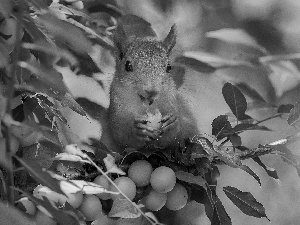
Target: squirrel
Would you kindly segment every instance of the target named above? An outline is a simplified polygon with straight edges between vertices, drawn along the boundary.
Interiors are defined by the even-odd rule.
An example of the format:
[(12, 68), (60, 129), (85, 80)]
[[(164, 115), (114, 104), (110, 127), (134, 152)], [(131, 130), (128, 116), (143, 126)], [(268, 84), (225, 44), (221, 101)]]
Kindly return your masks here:
[[(110, 104), (106, 114), (106, 125), (101, 139), (108, 147), (112, 146), (119, 151), (127, 147), (137, 149), (150, 145), (160, 148), (175, 146), (186, 138), (194, 136), (200, 133), (186, 99), (179, 92), (172, 73), (172, 68), (170, 60), (170, 55), (176, 42), (176, 26), (173, 25), (167, 37), (163, 40), (158, 40), (155, 33), (148, 22), (143, 21), (143, 31), (139, 25), (136, 30), (126, 33), (124, 28), (128, 27), (125, 23), (121, 21), (118, 26), (114, 35), (116, 70), (110, 88)], [(130, 16), (129, 22), (138, 17)]]
[[(153, 145), (156, 147), (163, 149), (171, 147), (176, 147), (180, 144), (187, 138), (191, 138), (202, 133), (198, 128), (191, 106), (190, 107), (189, 101), (180, 88), (183, 83), (181, 79), (178, 79), (176, 66), (172, 66), (170, 57), (176, 42), (176, 25), (172, 26), (167, 36), (162, 40), (158, 40), (156, 33), (152, 29), (150, 24), (139, 17), (126, 15), (122, 17), (119, 22), (113, 37), (113, 41), (115, 46), (114, 54), (115, 62), (115, 70), (109, 92), (110, 102), (107, 109), (94, 103), (88, 102), (83, 99), (76, 99), (86, 111), (101, 123), (102, 129), (101, 141), (108, 149), (120, 154), (126, 148), (133, 148), (138, 150), (144, 147)], [(187, 211), (192, 213), (181, 215), (176, 212), (170, 211), (164, 211), (159, 217), (164, 219), (167, 224), (186, 224), (194, 224), (197, 219), (203, 210), (200, 204), (194, 202), (186, 206)], [(144, 224), (139, 221), (129, 224)], [(122, 219), (122, 225), (126, 223)]]

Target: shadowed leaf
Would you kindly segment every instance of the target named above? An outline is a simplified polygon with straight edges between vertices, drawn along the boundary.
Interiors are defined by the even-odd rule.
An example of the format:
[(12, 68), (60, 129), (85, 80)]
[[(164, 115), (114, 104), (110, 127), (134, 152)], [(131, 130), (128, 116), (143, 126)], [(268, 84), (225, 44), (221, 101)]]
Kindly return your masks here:
[(184, 52), (183, 56), (185, 57), (194, 59), (200, 62), (208, 65), (216, 69), (233, 67), (246, 66), (251, 66), (251, 64), (250, 63), (246, 61), (232, 60), (224, 58), (219, 57), (221, 56), (213, 55), (213, 54), (200, 51), (191, 51), (189, 52)]
[(245, 120), (250, 118), (252, 118), (245, 114), (247, 108), (247, 104), (246, 100), (244, 96), (239, 89), (230, 83), (226, 82), (228, 83), (225, 83), (222, 89), (222, 93), (224, 98), (226, 102), (230, 108), (232, 112), (236, 117), (239, 120)]
[(22, 165), (34, 178), (37, 182), (48, 187), (52, 190), (58, 193), (63, 194), (64, 194), (61, 190), (57, 180), (51, 177), (47, 172), (43, 171), (42, 167), (32, 160), (29, 161), (29, 160), (22, 159), (16, 156), (14, 156)]
[(182, 181), (186, 182), (190, 184), (195, 184), (199, 186), (203, 186), (203, 188), (206, 182), (202, 177), (203, 176), (195, 176), (192, 174), (187, 172), (181, 171), (177, 171), (176, 173), (175, 171), (176, 177), (176, 178)]
[(240, 48), (240, 49), (245, 51), (245, 53), (250, 53), (258, 58), (258, 57), (262, 56), (266, 54), (266, 50), (256, 42), (254, 38), (249, 35), (244, 31), (240, 29), (238, 29), (225, 28), (219, 30), (207, 32), (205, 37), (212, 38), (231, 44), (232, 44)]
[(232, 224), (231, 219), (227, 213), (222, 203), (218, 197), (218, 196), (215, 195), (213, 198), (214, 199), (215, 209), (213, 219), (211, 225), (230, 225)]
[(212, 133), (215, 137), (216, 135), (217, 140), (219, 140), (223, 139), (223, 138), (228, 136), (228, 135), (233, 133), (233, 131), (230, 123), (228, 120), (228, 116), (226, 115), (221, 115), (219, 116), (213, 120), (212, 125)]
[(180, 56), (175, 59), (175, 64), (179, 64), (181, 66), (185, 66), (192, 69), (202, 73), (212, 73), (216, 71), (216, 68), (213, 67), (206, 63), (202, 62), (190, 57), (182, 56)]
[(128, 200), (124, 199), (117, 198), (113, 203), (113, 205), (111, 211), (109, 212), (109, 216), (112, 217), (131, 218), (137, 218), (141, 215), (140, 213)]
[(294, 107), (294, 105), (292, 104), (288, 104), (284, 105), (280, 105), (278, 108), (277, 112), (280, 113), (290, 113), (291, 111)]
[(71, 95), (72, 94), (67, 93), (59, 100), (61, 100), (61, 104), (66, 107), (68, 107), (78, 114), (86, 117), (87, 116), (84, 110), (75, 100)]
[(300, 127), (300, 103), (298, 102), (297, 102), (294, 107), (290, 112), (288, 119), (288, 124), (295, 127), (299, 129)]
[(280, 181), (279, 178), (275, 169), (267, 166), (261, 161), (259, 157), (253, 157), (255, 158), (251, 158), (266, 171), (269, 176), (276, 180), (276, 183), (277, 181), (280, 185)]
[(300, 164), (298, 159), (297, 161), (297, 156), (293, 154), (292, 153), (285, 145), (277, 144), (279, 145), (275, 145), (271, 147), (278, 152), (276, 153), (281, 156), (283, 160), (283, 161), (287, 163), (295, 168), (299, 177), (300, 177)]
[(249, 174), (254, 178), (255, 178), (260, 185), (261, 187), (261, 183), (260, 179), (256, 173), (252, 171), (249, 167), (245, 165), (241, 165), (239, 168), (243, 170)]
[(155, 37), (157, 36), (155, 32), (152, 28), (150, 23), (146, 21), (142, 18), (134, 15), (126, 15), (122, 17), (119, 22), (121, 24), (122, 28), (124, 31), (126, 36), (128, 37), (132, 36), (141, 37)]
[(245, 214), (251, 216), (259, 218), (265, 217), (268, 219), (265, 213), (265, 210), (262, 204), (256, 201), (256, 200), (251, 193), (247, 192), (243, 192), (239, 190), (236, 188), (229, 186), (223, 188), (223, 190), (228, 198)]
[(239, 89), (243, 91), (243, 93), (250, 97), (252, 99), (256, 101), (262, 102), (266, 103), (266, 102), (262, 96), (253, 88), (248, 85), (249, 84), (243, 83), (238, 83), (240, 84), (236, 84), (236, 85)]
[(234, 133), (235, 132), (238, 132), (250, 130), (254, 130), (267, 131), (271, 131), (270, 129), (264, 126), (262, 126), (255, 124), (242, 123), (237, 125), (233, 128)]
[(239, 135), (235, 134), (231, 135), (229, 137), (230, 142), (232, 143), (233, 147), (237, 147), (242, 145), (241, 137)]
[[(40, 210), (42, 206), (44, 208), (43, 211), (46, 209), (48, 213), (50, 213), (56, 221), (60, 224), (71, 224), (78, 225), (80, 224), (78, 218), (78, 216), (74, 213), (72, 213), (68, 210), (62, 210), (57, 208), (53, 206), (48, 198), (44, 197), (43, 196), (43, 200), (40, 199), (34, 196), (30, 193), (24, 191), (17, 188), (13, 188), (16, 190), (21, 192), (31, 200), (34, 204), (38, 206), (38, 207)], [(75, 212), (75, 210), (72, 210), (72, 212)], [(73, 215), (71, 217), (70, 213), (71, 214)]]

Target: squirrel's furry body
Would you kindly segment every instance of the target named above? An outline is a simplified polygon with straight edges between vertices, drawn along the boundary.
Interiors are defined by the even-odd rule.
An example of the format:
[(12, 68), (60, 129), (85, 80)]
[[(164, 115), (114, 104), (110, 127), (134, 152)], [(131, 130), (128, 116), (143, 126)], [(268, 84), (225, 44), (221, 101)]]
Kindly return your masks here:
[[(162, 148), (177, 144), (185, 138), (190, 137), (199, 133), (193, 116), (186, 103), (187, 102), (180, 94), (173, 78), (170, 72), (171, 66), (169, 56), (174, 45), (176, 37), (174, 26), (167, 37), (162, 42), (152, 37), (126, 37), (124, 31), (117, 30), (115, 41), (117, 47), (116, 56), (116, 69), (114, 78), (111, 85), (110, 94), (110, 104), (107, 115), (109, 134), (103, 136), (111, 140), (103, 140), (116, 148), (122, 149), (129, 147), (137, 149), (151, 144)], [(161, 127), (157, 129), (153, 129), (148, 124), (148, 116), (157, 114), (161, 117)]]

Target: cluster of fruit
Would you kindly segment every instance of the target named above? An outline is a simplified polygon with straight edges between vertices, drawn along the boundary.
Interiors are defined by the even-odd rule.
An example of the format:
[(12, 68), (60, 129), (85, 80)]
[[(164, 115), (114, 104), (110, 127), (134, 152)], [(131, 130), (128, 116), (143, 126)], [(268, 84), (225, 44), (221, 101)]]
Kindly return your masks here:
[(133, 187), (129, 190), (124, 190), (126, 194), (130, 191), (130, 197), (134, 197), (135, 193), (135, 188), (132, 186), (141, 187), (146, 186), (150, 184), (151, 188), (150, 192), (141, 200), (141, 203), (145, 205), (146, 208), (153, 211), (158, 211), (164, 206), (171, 210), (178, 210), (182, 208), (186, 205), (188, 198), (188, 194), (186, 189), (182, 184), (176, 183), (176, 179), (175, 172), (170, 168), (165, 166), (161, 166), (153, 170), (152, 165), (148, 161), (144, 160), (137, 160), (130, 165), (128, 172), (128, 177), (120, 177), (116, 179), (123, 180), (131, 184), (125, 187)]
[[(110, 182), (104, 175), (97, 176), (92, 182), (99, 185), (105, 189), (115, 193), (118, 193), (116, 186), (126, 195), (129, 200), (134, 200), (138, 188), (142, 188), (148, 186), (147, 191), (147, 195), (140, 200), (142, 204), (144, 204), (147, 209), (154, 211), (158, 211), (164, 206), (171, 210), (178, 210), (182, 208), (186, 205), (188, 198), (188, 194), (186, 188), (180, 184), (176, 182), (175, 172), (170, 168), (165, 166), (161, 166), (153, 170), (152, 164), (145, 160), (137, 160), (130, 165), (127, 176), (121, 176), (115, 179), (113, 186)], [(110, 199), (115, 200), (118, 198), (124, 198), (124, 196), (120, 194), (115, 194), (103, 192), (95, 195), (91, 194), (85, 194), (80, 191), (75, 193), (70, 193), (63, 195), (52, 191), (44, 186), (38, 186), (34, 192), (34, 196), (38, 193), (61, 205), (67, 202), (83, 214), (86, 221), (93, 221), (101, 218), (104, 214), (102, 210), (102, 201)], [(50, 216), (36, 209), (33, 203), (28, 200), (24, 200), (21, 201), (29, 214), (34, 215), (38, 224), (47, 224), (52, 225), (58, 224)]]

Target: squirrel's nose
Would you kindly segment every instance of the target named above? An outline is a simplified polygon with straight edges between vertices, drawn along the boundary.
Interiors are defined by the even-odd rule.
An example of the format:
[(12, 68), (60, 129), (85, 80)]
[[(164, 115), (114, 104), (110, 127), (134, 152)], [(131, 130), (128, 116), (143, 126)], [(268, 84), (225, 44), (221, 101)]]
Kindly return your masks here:
[(156, 98), (158, 94), (158, 92), (154, 90), (148, 91), (149, 90), (144, 90), (144, 91), (139, 93), (139, 96), (143, 102), (147, 102), (150, 106), (153, 103)]

